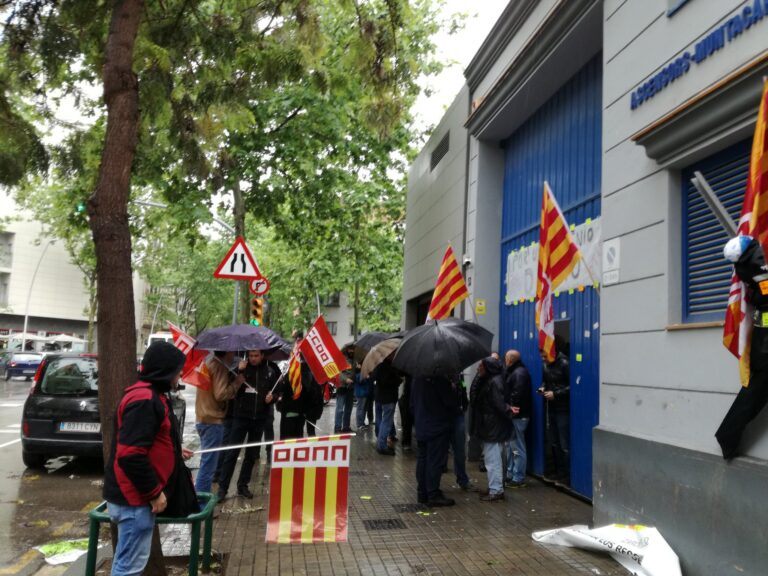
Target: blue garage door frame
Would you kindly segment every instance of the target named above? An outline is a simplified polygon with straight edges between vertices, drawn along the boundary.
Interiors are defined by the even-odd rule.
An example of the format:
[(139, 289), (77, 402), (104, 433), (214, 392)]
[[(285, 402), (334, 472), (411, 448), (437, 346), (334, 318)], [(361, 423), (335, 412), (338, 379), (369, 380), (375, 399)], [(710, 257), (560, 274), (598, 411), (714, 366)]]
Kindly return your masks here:
[[(548, 181), (569, 224), (581, 224), (600, 215), (602, 78), (602, 55), (598, 54), (573, 77), (505, 142), (505, 168), (501, 250), (502, 279), (500, 305), (500, 342), (502, 350), (518, 349), (531, 373), (534, 392), (541, 384), (541, 366), (535, 322), (535, 304), (530, 301), (515, 305), (505, 305), (505, 283), (508, 252), (538, 241), (543, 181)], [(589, 498), (592, 494), (592, 430), (598, 423), (599, 391), (599, 294), (591, 286), (581, 291), (561, 294), (554, 299), (555, 320), (568, 320), (570, 324), (571, 446), (571, 485), (575, 491)], [(542, 398), (534, 393), (534, 409), (529, 431), (529, 470), (543, 475), (545, 463), (544, 428), (545, 412)]]

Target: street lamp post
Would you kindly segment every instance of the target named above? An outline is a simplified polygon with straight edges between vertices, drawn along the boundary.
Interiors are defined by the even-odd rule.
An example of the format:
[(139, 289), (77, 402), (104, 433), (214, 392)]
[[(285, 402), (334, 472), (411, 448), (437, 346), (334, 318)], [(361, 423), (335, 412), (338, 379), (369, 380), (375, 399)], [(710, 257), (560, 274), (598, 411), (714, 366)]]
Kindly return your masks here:
[[(237, 315), (239, 295), (239, 282), (236, 281), (234, 288), (234, 296), (233, 309), (232, 324), (237, 324)], [(144, 200), (134, 200), (133, 202), (139, 205), (167, 209), (168, 205), (160, 202)], [(213, 221), (235, 237), (237, 236), (236, 230), (224, 221), (216, 216), (212, 216)]]
[(29, 308), (33, 286), (44, 256), (49, 246), (53, 244), (54, 240), (50, 239), (45, 245), (37, 263), (32, 279), (30, 283), (27, 297), (23, 330), (22, 337), (21, 352), (25, 351), (27, 329), (28, 329)]

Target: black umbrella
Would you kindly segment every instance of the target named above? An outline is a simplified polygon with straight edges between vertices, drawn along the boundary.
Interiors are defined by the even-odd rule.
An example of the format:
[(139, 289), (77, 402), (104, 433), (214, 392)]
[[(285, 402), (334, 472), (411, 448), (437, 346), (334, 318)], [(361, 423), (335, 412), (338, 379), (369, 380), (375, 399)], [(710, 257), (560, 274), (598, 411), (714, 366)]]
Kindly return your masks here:
[(392, 361), (393, 366), (413, 376), (450, 376), (458, 373), (475, 362), (490, 355), (493, 338), (493, 334), (480, 326), (452, 317), (442, 320), (433, 320), (426, 324), (407, 331)]
[(198, 335), (196, 347), (200, 349), (209, 350), (231, 351), (260, 350), (264, 351), (270, 360), (288, 359), (290, 351), (284, 353), (287, 343), (271, 330), (263, 326), (256, 326), (249, 324), (237, 324), (206, 330)]
[(379, 343), (395, 336), (395, 334), (377, 331), (371, 331), (364, 334), (353, 343), (354, 349), (354, 359), (359, 362), (361, 362), (372, 348)]

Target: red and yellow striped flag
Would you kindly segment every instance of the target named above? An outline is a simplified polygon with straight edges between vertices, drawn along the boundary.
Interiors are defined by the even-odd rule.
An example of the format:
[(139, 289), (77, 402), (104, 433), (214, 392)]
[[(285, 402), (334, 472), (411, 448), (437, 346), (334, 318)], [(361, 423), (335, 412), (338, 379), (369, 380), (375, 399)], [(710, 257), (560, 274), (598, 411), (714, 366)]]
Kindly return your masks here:
[(455, 306), (469, 296), (468, 290), (452, 249), (449, 245), (443, 258), (428, 314), (429, 318), (439, 320), (448, 317)]
[[(737, 234), (751, 236), (758, 240), (768, 255), (768, 80), (764, 83), (752, 145), (749, 174)], [(752, 324), (745, 297), (747, 288), (734, 273), (732, 277), (723, 335), (723, 342), (726, 348), (739, 359), (741, 383), (746, 387), (749, 382), (749, 359)]]
[(286, 543), (346, 542), (348, 519), (348, 490), (350, 447), (350, 434), (285, 440), (276, 442), (273, 447), (270, 480), (268, 522), (266, 536), (266, 543)]
[(301, 367), (297, 351), (296, 350), (289, 361), (288, 376), (289, 382), (291, 386), (293, 400), (298, 399), (302, 391)]
[(545, 180), (541, 216), (537, 288), (536, 325), (539, 332), (539, 347), (546, 355), (549, 362), (554, 361), (556, 355), (554, 333), (554, 316), (552, 302), (553, 293), (567, 277), (581, 258), (581, 253), (569, 229), (566, 221), (547, 182)]

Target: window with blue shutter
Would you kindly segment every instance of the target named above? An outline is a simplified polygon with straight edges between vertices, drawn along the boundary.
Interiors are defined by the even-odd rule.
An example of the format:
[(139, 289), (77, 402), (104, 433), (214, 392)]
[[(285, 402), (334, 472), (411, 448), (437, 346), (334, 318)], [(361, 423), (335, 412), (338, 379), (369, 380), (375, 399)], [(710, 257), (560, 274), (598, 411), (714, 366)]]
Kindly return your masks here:
[(722, 250), (729, 237), (701, 196), (690, 181), (695, 171), (701, 172), (735, 222), (737, 222), (741, 212), (748, 172), (751, 140), (745, 140), (684, 169), (682, 173), (683, 221), (683, 323), (723, 320), (728, 298), (733, 266), (723, 258)]

